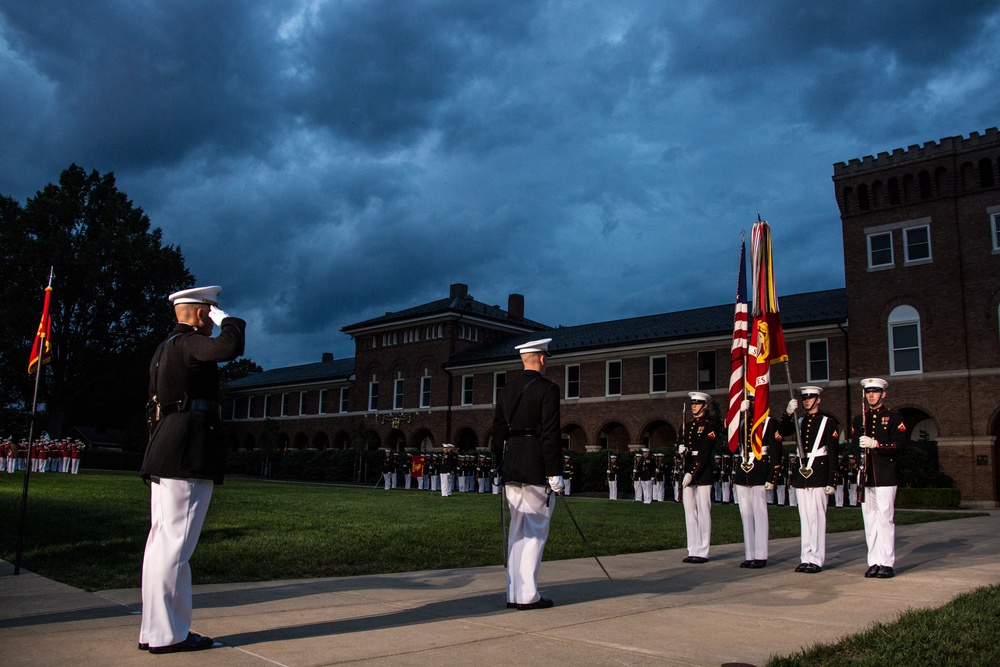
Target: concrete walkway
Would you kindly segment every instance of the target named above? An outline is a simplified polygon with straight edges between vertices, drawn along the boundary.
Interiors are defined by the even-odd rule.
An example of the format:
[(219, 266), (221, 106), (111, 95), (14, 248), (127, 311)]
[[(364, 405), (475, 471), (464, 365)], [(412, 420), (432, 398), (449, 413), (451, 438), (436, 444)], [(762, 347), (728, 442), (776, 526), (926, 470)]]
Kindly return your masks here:
[(865, 553), (863, 532), (828, 535), (827, 567), (817, 576), (792, 572), (799, 561), (797, 539), (773, 540), (767, 569), (741, 570), (742, 545), (713, 546), (709, 564), (683, 565), (684, 550), (676, 550), (601, 558), (615, 581), (608, 581), (592, 558), (543, 563), (540, 578), (543, 594), (557, 601), (551, 610), (521, 611), (505, 609), (505, 573), (500, 566), (398, 574), (195, 587), (195, 631), (214, 637), (223, 646), (197, 653), (156, 656), (137, 650), (140, 591), (132, 589), (88, 593), (23, 571), (15, 578), (11, 564), (0, 562), (0, 663), (6, 666), (103, 665), (293, 666), (298, 667), (355, 663), (390, 666), (411, 665), (721, 665), (732, 662), (762, 666), (772, 654), (788, 655), (817, 642), (831, 642), (881, 621), (892, 621), (905, 609), (941, 606), (962, 592), (1000, 581), (1000, 514), (897, 528), (897, 576), (890, 580), (864, 579)]

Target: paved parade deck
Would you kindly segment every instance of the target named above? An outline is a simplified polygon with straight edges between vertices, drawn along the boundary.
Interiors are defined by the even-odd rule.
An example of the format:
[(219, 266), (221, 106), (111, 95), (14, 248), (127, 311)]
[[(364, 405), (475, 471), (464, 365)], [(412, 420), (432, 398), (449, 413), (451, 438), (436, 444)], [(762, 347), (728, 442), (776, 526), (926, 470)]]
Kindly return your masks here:
[(764, 664), (772, 654), (791, 654), (816, 642), (829, 642), (864, 629), (876, 621), (892, 621), (905, 609), (940, 606), (963, 592), (1000, 581), (1000, 511), (989, 516), (897, 527), (897, 576), (890, 580), (867, 579), (863, 532), (829, 534), (827, 568), (816, 576), (792, 572), (798, 561), (799, 539), (772, 540), (769, 567), (759, 570), (741, 569), (742, 544), (713, 546), (709, 564), (682, 565), (686, 550), (675, 550), (601, 558), (614, 580), (608, 581), (592, 558), (543, 563), (540, 578), (542, 593), (557, 603), (552, 609), (528, 611), (506, 610), (504, 570), (499, 566), (370, 576), (195, 586), (194, 631), (214, 637), (223, 646), (191, 654), (151, 655), (136, 648), (140, 618), (138, 588), (88, 593), (25, 571), (14, 577), (12, 564), (0, 562), (0, 660), (4, 666), (87, 665), (309, 666), (360, 663), (367, 665), (681, 665)]

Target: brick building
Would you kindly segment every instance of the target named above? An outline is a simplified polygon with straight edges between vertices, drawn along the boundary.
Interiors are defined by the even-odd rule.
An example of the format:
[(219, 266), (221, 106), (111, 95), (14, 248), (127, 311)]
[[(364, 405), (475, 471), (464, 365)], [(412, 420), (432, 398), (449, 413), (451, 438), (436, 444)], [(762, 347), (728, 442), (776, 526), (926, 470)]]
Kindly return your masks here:
[[(833, 178), (843, 224), (846, 288), (779, 297), (793, 386), (809, 383), (825, 387), (823, 407), (845, 423), (861, 408), (860, 378), (878, 374), (890, 380), (888, 402), (903, 412), (913, 438), (936, 444), (942, 470), (955, 479), (966, 502), (994, 505), (997, 499), (997, 440), (1000, 433), (1000, 400), (994, 390), (1000, 371), (1000, 139), (993, 128), (982, 136), (956, 137), (835, 165)], [(712, 394), (723, 411), (727, 398), (734, 304), (556, 329), (526, 318), (523, 296), (509, 295), (506, 310), (474, 299), (463, 284), (454, 284), (448, 297), (342, 328), (355, 342), (356, 357), (268, 371), (230, 383), (226, 411), (231, 448), (255, 448), (269, 422), (281, 447), (316, 448), (360, 446), (429, 451), (448, 441), (465, 450), (488, 448), (496, 391), (521, 368), (513, 345), (539, 337), (553, 337), (548, 375), (563, 388), (562, 429), (565, 445), (575, 451), (671, 446), (681, 423), (687, 391), (699, 389)], [(780, 410), (790, 395), (783, 364), (772, 369), (772, 410)]]

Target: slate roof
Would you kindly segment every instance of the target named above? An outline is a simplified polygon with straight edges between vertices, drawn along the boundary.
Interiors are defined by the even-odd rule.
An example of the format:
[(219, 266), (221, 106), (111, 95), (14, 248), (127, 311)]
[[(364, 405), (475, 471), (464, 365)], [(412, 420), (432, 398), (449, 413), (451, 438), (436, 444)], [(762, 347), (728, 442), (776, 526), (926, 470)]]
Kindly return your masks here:
[[(598, 323), (552, 329), (514, 336), (492, 346), (455, 355), (445, 366), (449, 367), (516, 358), (514, 346), (532, 340), (548, 337), (554, 339), (548, 349), (554, 354), (644, 343), (652, 343), (686, 338), (719, 335), (731, 335), (733, 327), (734, 303), (722, 305)], [(846, 288), (778, 297), (783, 328), (844, 322), (847, 318)]]
[(350, 358), (274, 369), (250, 375), (228, 383), (225, 387), (229, 390), (237, 390), (250, 389), (264, 386), (291, 385), (315, 381), (331, 380), (340, 378), (347, 379), (354, 373), (355, 359)]
[[(458, 354), (446, 363), (446, 368), (515, 359), (514, 346), (527, 341), (548, 337), (554, 338), (549, 350), (556, 354), (627, 345), (732, 334), (734, 303), (722, 305), (569, 327), (549, 328), (528, 320), (522, 322), (542, 328), (537, 331), (516, 335), (491, 346)], [(778, 297), (783, 327), (788, 328), (845, 322), (847, 318), (846, 288), (836, 289)], [(348, 378), (354, 373), (355, 358), (274, 369), (242, 378), (227, 384), (227, 390), (238, 390)], [(347, 327), (345, 331), (383, 321), (387, 322), (410, 316), (459, 309), (475, 311), (485, 316), (507, 317), (499, 308), (482, 304), (471, 299), (462, 299), (466, 304), (454, 304), (457, 300), (443, 299)]]
[(495, 305), (488, 305), (467, 296), (460, 296), (453, 298), (446, 298), (434, 301), (399, 311), (393, 312), (358, 323), (344, 327), (340, 330), (345, 333), (382, 324), (386, 324), (414, 317), (421, 317), (440, 313), (453, 312), (464, 314), (470, 314), (512, 325), (540, 329), (548, 328), (547, 325), (527, 319), (510, 319), (506, 311)]

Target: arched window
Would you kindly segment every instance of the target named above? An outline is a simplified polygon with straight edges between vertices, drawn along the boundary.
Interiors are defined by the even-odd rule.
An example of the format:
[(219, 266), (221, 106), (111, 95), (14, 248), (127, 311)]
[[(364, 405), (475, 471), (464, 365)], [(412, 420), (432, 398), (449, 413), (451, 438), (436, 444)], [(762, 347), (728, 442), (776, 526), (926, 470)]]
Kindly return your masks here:
[(918, 312), (911, 305), (900, 305), (893, 309), (888, 318), (890, 375), (922, 373), (922, 361), (920, 327), (920, 320)]
[(897, 205), (901, 203), (900, 192), (898, 177), (891, 177), (888, 181), (888, 189), (889, 203), (892, 205)]
[(921, 199), (928, 199), (932, 197), (931, 182), (930, 173), (927, 171), (921, 171), (918, 176), (919, 193)]
[(980, 186), (983, 188), (993, 187), (995, 182), (993, 172), (991, 160), (988, 158), (982, 158), (979, 163)]
[(851, 187), (845, 187), (843, 190), (844, 213), (847, 214), (852, 212), (852, 201), (854, 192)]
[(867, 211), (870, 207), (867, 185), (863, 183), (858, 185), (858, 199), (859, 209), (862, 211)]

